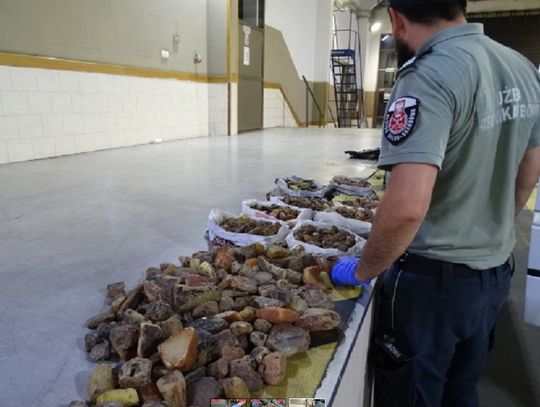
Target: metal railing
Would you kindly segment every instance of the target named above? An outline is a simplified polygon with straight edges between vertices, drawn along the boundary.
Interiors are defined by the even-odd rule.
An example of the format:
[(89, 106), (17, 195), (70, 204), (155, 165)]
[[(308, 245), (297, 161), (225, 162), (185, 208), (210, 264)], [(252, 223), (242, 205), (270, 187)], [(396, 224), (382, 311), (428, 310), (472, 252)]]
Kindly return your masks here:
[(307, 80), (303, 74), (302, 77), (306, 87), (306, 104), (305, 108), (306, 116), (306, 127), (309, 127), (309, 96), (311, 95), (312, 100), (318, 111), (319, 115), (319, 127), (323, 127), (323, 119), (324, 115), (318, 102)]

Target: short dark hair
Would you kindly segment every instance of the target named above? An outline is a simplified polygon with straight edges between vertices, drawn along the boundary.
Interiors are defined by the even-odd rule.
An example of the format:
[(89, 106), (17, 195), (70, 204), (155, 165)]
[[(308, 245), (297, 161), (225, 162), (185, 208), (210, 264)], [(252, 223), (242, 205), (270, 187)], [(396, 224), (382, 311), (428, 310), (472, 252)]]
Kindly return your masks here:
[(428, 6), (424, 5), (394, 5), (390, 7), (402, 14), (412, 22), (416, 23), (429, 25), (441, 20), (451, 21), (466, 15), (467, 0), (459, 0), (454, 2), (440, 4), (435, 3)]

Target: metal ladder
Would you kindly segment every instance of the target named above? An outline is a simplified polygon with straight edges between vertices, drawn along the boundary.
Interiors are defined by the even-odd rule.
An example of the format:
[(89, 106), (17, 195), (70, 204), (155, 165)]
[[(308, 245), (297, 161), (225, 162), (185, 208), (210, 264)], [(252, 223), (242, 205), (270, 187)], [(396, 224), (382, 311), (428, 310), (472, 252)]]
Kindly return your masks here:
[[(333, 48), (331, 51), (331, 69), (333, 77), (334, 87), (334, 93), (337, 117), (337, 127), (344, 128), (361, 127), (365, 120), (364, 114), (363, 91), (358, 85), (358, 79), (361, 79), (361, 68), (359, 78), (357, 72), (361, 65), (357, 65), (357, 57), (359, 61), (360, 38), (357, 31), (352, 29), (353, 13), (350, 12), (349, 29), (337, 29), (335, 14), (334, 18)], [(347, 47), (340, 47), (339, 41), (339, 37), (347, 39)]]

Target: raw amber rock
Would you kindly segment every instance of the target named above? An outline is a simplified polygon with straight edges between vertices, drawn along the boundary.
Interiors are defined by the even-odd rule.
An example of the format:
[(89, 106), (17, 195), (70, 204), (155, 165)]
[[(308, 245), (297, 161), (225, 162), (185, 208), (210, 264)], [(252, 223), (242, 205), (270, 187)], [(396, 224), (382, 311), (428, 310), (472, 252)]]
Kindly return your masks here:
[(126, 299), (118, 311), (119, 314), (123, 314), (125, 310), (129, 309), (129, 308), (133, 309), (137, 309), (138, 306), (144, 298), (143, 286), (144, 285), (140, 284), (126, 294)]
[(340, 324), (341, 320), (340, 315), (336, 312), (331, 310), (325, 309), (320, 309), (312, 308), (305, 311), (296, 322), (295, 325), (305, 329), (309, 331), (326, 331), (331, 330), (335, 328)]
[(125, 296), (125, 283), (123, 282), (115, 282), (117, 283), (108, 284), (106, 288), (107, 292), (107, 298), (111, 299), (111, 300), (119, 296)]
[(180, 285), (175, 287), (173, 295), (174, 309), (178, 313), (182, 313), (186, 311), (189, 311), (208, 301), (219, 301), (221, 294), (217, 287), (212, 286), (204, 287), (189, 287)]
[(85, 346), (85, 350), (86, 352), (90, 352), (95, 345), (99, 344), (102, 340), (97, 333), (93, 332), (92, 332), (85, 334), (84, 339)]
[(162, 332), (161, 328), (157, 325), (149, 323), (142, 323), (140, 327), (140, 331), (137, 348), (137, 353), (138, 357), (149, 357), (157, 351), (157, 347), (162, 339)]
[(212, 285), (214, 284), (214, 280), (208, 277), (199, 275), (187, 275), (184, 280), (184, 284), (189, 287), (202, 287)]
[(208, 375), (219, 379), (223, 378), (227, 376), (229, 371), (229, 366), (230, 358), (221, 358), (216, 361), (209, 364), (207, 370)]
[(151, 376), (152, 364), (150, 360), (145, 358), (134, 358), (122, 364), (118, 377), (118, 383), (121, 388), (139, 388), (151, 384)]
[(223, 358), (230, 359), (228, 360), (238, 359), (244, 356), (245, 356), (245, 352), (243, 348), (237, 346), (225, 345), (220, 348), (220, 356)]
[(107, 364), (98, 364), (91, 373), (88, 385), (88, 394), (90, 399), (94, 404), (96, 401), (98, 396), (107, 391), (112, 390), (116, 387), (116, 381), (113, 374), (112, 370), (112, 366)]
[(198, 339), (196, 330), (192, 328), (185, 328), (184, 330), (178, 331), (157, 347), (162, 361), (168, 369), (179, 369), (183, 371), (189, 370), (193, 365), (197, 358), (198, 353), (197, 344)]
[(99, 361), (106, 360), (110, 357), (111, 349), (109, 341), (105, 340), (101, 343), (99, 343), (93, 346), (90, 352), (90, 359), (96, 362)]
[(110, 308), (111, 312), (115, 314), (116, 315), (124, 302), (125, 302), (126, 298), (127, 297), (122, 295), (117, 297), (111, 302)]
[(244, 296), (240, 297), (236, 297), (234, 301), (235, 301), (234, 305), (234, 309), (237, 310), (241, 310), (250, 305), (251, 303), (251, 298), (248, 296)]
[(275, 280), (274, 279), (273, 275), (267, 272), (261, 271), (260, 272), (256, 272), (253, 276), (253, 278), (256, 282), (258, 285), (262, 285), (271, 283)]
[(276, 290), (277, 289), (275, 284), (266, 284), (262, 285), (259, 285), (258, 289), (258, 293), (263, 297), (271, 297), (272, 295)]
[[(161, 402), (162, 398), (161, 394), (155, 384), (151, 382), (151, 383), (147, 385), (137, 389), (139, 394), (140, 399), (144, 402), (143, 406), (146, 405), (153, 405), (156, 407), (160, 407), (162, 406)], [(156, 404), (150, 404), (154, 402)]]
[(244, 380), (236, 376), (234, 377), (227, 378), (220, 380), (224, 390), (224, 394), (226, 398), (250, 398), (251, 394)]
[(322, 270), (319, 266), (312, 266), (310, 267), (306, 267), (303, 272), (302, 281), (306, 284), (311, 284), (316, 286), (323, 290), (327, 289), (320, 277)]
[(169, 407), (187, 407), (186, 385), (185, 378), (180, 370), (174, 370), (159, 379), (156, 384), (163, 398), (167, 403)]
[(203, 329), (208, 331), (214, 334), (224, 330), (228, 327), (228, 322), (221, 318), (215, 317), (201, 318), (196, 320), (188, 325), (192, 327), (198, 329)]
[(248, 334), (252, 332), (253, 328), (251, 324), (247, 322), (243, 321), (236, 321), (232, 323), (231, 324), (229, 328), (235, 336), (243, 335), (244, 334)]
[(89, 329), (96, 329), (101, 323), (106, 322), (110, 322), (115, 320), (115, 315), (110, 311), (106, 311), (108, 312), (101, 313), (90, 318), (85, 324), (85, 326)]
[(301, 297), (297, 294), (293, 294), (290, 298), (288, 305), (289, 308), (292, 309), (300, 314), (304, 313), (309, 307), (308, 303)]
[(239, 276), (233, 276), (231, 277), (230, 286), (231, 288), (241, 290), (239, 291), (244, 291), (252, 294), (257, 292), (257, 283), (253, 280), (247, 277)]
[(285, 354), (281, 352), (272, 352), (264, 357), (261, 364), (259, 366), (258, 371), (261, 375), (265, 383), (272, 385), (276, 385), (281, 384), (284, 380), (286, 376), (287, 359)]
[(302, 272), (304, 268), (304, 265), (302, 261), (301, 257), (297, 256), (291, 256), (289, 259), (289, 263), (288, 268), (298, 272)]
[(183, 329), (183, 325), (179, 315), (174, 315), (173, 316), (164, 321), (159, 323), (159, 325), (162, 331), (162, 335), (163, 339), (166, 339), (171, 336), (175, 332)]
[(215, 315), (219, 312), (219, 306), (217, 302), (215, 301), (208, 301), (195, 308), (192, 312), (193, 318), (197, 319), (198, 318), (206, 317), (210, 316)]
[(232, 298), (228, 296), (224, 295), (222, 295), (220, 300), (219, 303), (219, 311), (222, 312), (233, 310), (235, 306), (235, 300)]
[(292, 355), (305, 352), (309, 348), (310, 342), (310, 336), (308, 331), (302, 328), (294, 326), (290, 324), (280, 324), (273, 327), (270, 332), (267, 340), (266, 345), (270, 350), (283, 352), (288, 357), (292, 356)]
[(239, 346), (239, 344), (238, 340), (234, 334), (232, 333), (230, 329), (225, 329), (217, 334), (215, 338), (216, 340), (215, 345), (218, 350), (227, 345), (230, 346)]
[(198, 381), (203, 377), (207, 376), (206, 372), (207, 370), (206, 366), (202, 366), (192, 370), (184, 376), (185, 378), (186, 385), (189, 385)]
[(258, 266), (261, 271), (267, 272), (271, 274), (275, 279), (282, 279), (286, 277), (287, 273), (288, 272), (284, 269), (276, 266), (271, 263), (263, 257), (259, 255), (258, 260)]
[(110, 390), (101, 394), (96, 401), (98, 404), (110, 401), (115, 401), (120, 403), (124, 406), (136, 406), (140, 403), (137, 391), (131, 387), (126, 389), (118, 389)]
[(312, 284), (308, 284), (298, 289), (298, 293), (308, 304), (310, 308), (317, 308), (334, 309), (334, 303), (330, 297), (320, 288)]
[(292, 310), (286, 308), (270, 307), (268, 308), (263, 308), (256, 311), (257, 318), (263, 319), (268, 321), (274, 324), (291, 323), (296, 321), (299, 317), (298, 313)]
[(239, 313), (243, 321), (249, 322), (250, 323), (254, 321), (256, 317), (256, 309), (250, 306), (249, 306), (247, 307), (246, 307), (241, 311)]
[(249, 336), (250, 342), (256, 346), (264, 346), (266, 341), (268, 337), (269, 336), (265, 333), (257, 331), (253, 331)]
[(271, 353), (271, 351), (267, 348), (263, 346), (257, 346), (251, 351), (250, 355), (255, 361), (258, 364), (262, 363), (263, 360), (265, 356)]
[(264, 386), (264, 383), (261, 376), (253, 369), (251, 361), (250, 363), (251, 358), (248, 359), (245, 357), (238, 359), (230, 361), (229, 372), (231, 377), (240, 377), (245, 383), (250, 391), (251, 392), (262, 390)]
[(123, 313), (122, 317), (122, 321), (128, 324), (138, 327), (141, 323), (146, 321), (146, 320), (145, 316), (136, 311), (132, 309), (128, 309)]
[(302, 273), (289, 269), (288, 268), (287, 273), (286, 280), (291, 283), (296, 284), (298, 284), (302, 282)]
[(119, 325), (112, 328), (109, 336), (111, 344), (114, 349), (121, 359), (125, 361), (128, 351), (136, 346), (138, 341), (138, 330), (134, 327), (130, 325)]
[(214, 280), (215, 280), (217, 276), (216, 272), (214, 268), (211, 264), (207, 262), (202, 262), (198, 268), (198, 272), (199, 274), (210, 278)]
[(289, 256), (291, 252), (287, 249), (280, 246), (274, 245), (270, 245), (267, 250), (266, 252), (266, 256), (271, 259), (284, 258)]
[(282, 307), (285, 305), (283, 302), (273, 298), (268, 298), (260, 296), (258, 296), (253, 298), (252, 303), (256, 308), (262, 309), (272, 307)]
[(214, 267), (219, 268), (229, 271), (231, 270), (231, 266), (233, 261), (233, 257), (230, 252), (230, 248), (226, 246), (216, 248), (214, 260)]
[(223, 391), (221, 384), (213, 377), (204, 377), (196, 382), (187, 386), (187, 402), (189, 406), (208, 406), (211, 399), (218, 398), (222, 395)]
[(236, 311), (225, 311), (227, 312), (220, 313), (215, 315), (216, 318), (219, 318), (224, 320), (229, 323), (242, 320), (242, 318), (238, 312)]
[(249, 267), (257, 267), (257, 258), (249, 258), (245, 261), (244, 265), (248, 266)]
[(269, 321), (262, 319), (256, 319), (253, 324), (254, 329), (261, 332), (268, 333), (272, 327), (272, 325)]

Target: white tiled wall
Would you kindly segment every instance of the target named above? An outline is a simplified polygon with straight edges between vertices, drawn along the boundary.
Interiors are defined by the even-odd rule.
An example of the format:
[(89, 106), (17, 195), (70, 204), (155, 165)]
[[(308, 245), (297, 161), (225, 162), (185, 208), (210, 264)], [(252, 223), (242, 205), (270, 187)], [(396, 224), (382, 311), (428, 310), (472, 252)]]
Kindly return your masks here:
[[(0, 163), (21, 161), (147, 143), (156, 139), (169, 140), (193, 137), (207, 136), (210, 130), (217, 134), (226, 133), (226, 110), (223, 120), (223, 105), (226, 109), (226, 85), (215, 85), (169, 79), (144, 78), (115, 75), (30, 68), (0, 66)], [(225, 106), (221, 101), (223, 94), (225, 88)]]
[(264, 128), (277, 127), (298, 127), (288, 105), (279, 89), (265, 88), (264, 91), (264, 122), (263, 124)]
[(209, 112), (209, 136), (220, 135), (227, 135), (227, 84), (208, 84), (209, 102), (208, 106)]

